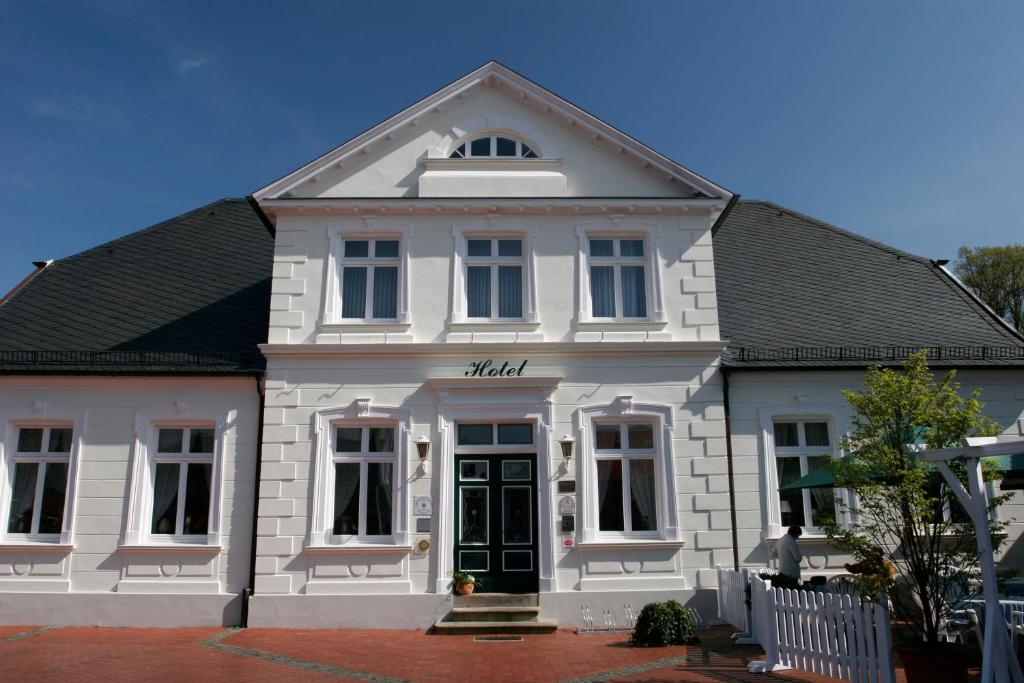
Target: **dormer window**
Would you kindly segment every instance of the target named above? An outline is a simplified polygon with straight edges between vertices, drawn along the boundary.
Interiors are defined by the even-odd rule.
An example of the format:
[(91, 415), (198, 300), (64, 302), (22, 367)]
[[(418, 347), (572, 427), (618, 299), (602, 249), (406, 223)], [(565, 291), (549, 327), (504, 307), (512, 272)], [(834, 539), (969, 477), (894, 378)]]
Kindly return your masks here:
[(449, 158), (511, 158), (534, 159), (538, 158), (537, 153), (525, 142), (505, 136), (490, 135), (475, 138), (461, 144), (450, 154)]

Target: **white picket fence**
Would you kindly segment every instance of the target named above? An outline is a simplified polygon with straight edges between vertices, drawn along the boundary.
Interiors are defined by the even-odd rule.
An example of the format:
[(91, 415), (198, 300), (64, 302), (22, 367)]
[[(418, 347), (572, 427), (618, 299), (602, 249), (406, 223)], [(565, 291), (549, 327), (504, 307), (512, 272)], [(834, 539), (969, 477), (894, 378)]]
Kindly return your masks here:
[(718, 565), (717, 570), (718, 587), (717, 596), (719, 618), (731, 625), (739, 631), (738, 635), (749, 633), (749, 611), (746, 601), (745, 588), (750, 579), (748, 569), (741, 569), (737, 571), (727, 570)]
[[(751, 570), (732, 571), (719, 568), (719, 593), (728, 592), (729, 596), (719, 597), (719, 617), (747, 633), (736, 634), (737, 642), (753, 642), (761, 645), (767, 655), (765, 661), (752, 662), (749, 669), (754, 673), (792, 668), (859, 683), (893, 683), (895, 679), (889, 613), (885, 605), (860, 600), (857, 596), (786, 589), (774, 589)], [(749, 576), (750, 610), (741, 617), (735, 607), (738, 599), (745, 607), (745, 579)]]

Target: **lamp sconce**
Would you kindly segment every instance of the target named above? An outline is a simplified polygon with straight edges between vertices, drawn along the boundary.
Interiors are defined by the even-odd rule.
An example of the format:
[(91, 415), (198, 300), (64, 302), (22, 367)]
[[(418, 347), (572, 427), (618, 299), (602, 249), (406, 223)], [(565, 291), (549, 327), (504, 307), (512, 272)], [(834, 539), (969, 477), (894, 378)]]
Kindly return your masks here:
[(565, 435), (559, 442), (561, 446), (562, 454), (565, 462), (567, 463), (571, 460), (574, 443), (576, 441), (574, 437), (570, 435)]
[(427, 436), (420, 436), (415, 442), (419, 459), (421, 463), (425, 463), (429, 454), (430, 440)]

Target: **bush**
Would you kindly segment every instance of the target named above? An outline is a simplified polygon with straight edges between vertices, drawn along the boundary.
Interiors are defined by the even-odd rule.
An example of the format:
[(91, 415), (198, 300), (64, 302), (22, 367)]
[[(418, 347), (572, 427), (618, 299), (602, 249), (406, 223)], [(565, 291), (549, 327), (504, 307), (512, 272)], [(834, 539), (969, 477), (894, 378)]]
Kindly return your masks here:
[(644, 606), (638, 617), (634, 632), (631, 637), (632, 644), (641, 647), (659, 647), (688, 644), (699, 642), (695, 636), (695, 625), (693, 617), (690, 612), (674, 599), (663, 602), (650, 603)]

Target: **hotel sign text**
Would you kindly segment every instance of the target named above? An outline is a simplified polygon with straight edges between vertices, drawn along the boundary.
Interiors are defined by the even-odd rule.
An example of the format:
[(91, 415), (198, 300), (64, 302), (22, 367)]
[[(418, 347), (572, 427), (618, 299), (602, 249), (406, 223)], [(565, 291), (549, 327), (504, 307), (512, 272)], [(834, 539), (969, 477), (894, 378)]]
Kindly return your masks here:
[(497, 366), (492, 359), (469, 362), (468, 368), (464, 374), (467, 377), (510, 377), (523, 376), (524, 371), (528, 361), (524, 359), (519, 366), (511, 364), (507, 361), (503, 362), (501, 366)]

